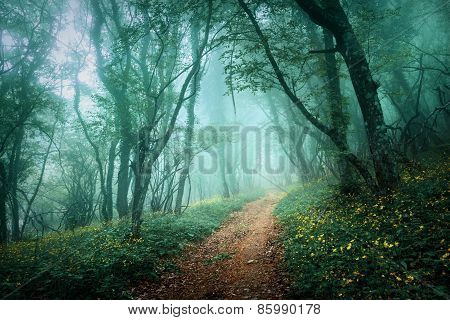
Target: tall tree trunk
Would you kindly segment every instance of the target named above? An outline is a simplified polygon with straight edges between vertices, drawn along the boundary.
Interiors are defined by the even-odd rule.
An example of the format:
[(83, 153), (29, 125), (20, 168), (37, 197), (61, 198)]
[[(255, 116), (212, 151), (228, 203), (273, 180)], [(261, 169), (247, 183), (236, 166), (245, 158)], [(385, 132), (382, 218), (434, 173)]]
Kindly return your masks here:
[[(311, 169), (307, 162), (305, 157), (305, 153), (303, 148), (303, 144), (305, 140), (305, 135), (306, 135), (305, 131), (308, 131), (306, 127), (305, 127), (300, 134), (300, 138), (298, 135), (292, 143), (294, 144), (293, 147), (295, 155), (295, 157), (297, 160), (298, 165), (297, 166), (298, 171), (298, 175), (300, 179), (303, 183), (305, 183), (311, 180), (312, 176)], [(298, 132), (300, 130), (294, 130)]]
[(128, 177), (129, 173), (129, 166), (131, 150), (131, 145), (127, 138), (123, 138), (120, 143), (119, 150), (119, 157), (120, 161), (118, 175), (118, 180), (117, 182), (118, 186), (117, 191), (116, 208), (118, 212), (119, 218), (124, 217), (128, 215), (128, 197), (129, 181)]
[(362, 47), (358, 40), (346, 15), (338, 0), (321, 1), (301, 0), (295, 0), (298, 4), (310, 17), (315, 23), (329, 30), (334, 36), (336, 40), (336, 51), (340, 52), (346, 63), (352, 82), (362, 113), (368, 138), (369, 147), (372, 157), (375, 173), (379, 188), (383, 190), (393, 187), (397, 183), (399, 178), (391, 144), (387, 134), (387, 128), (384, 122), (383, 113), (377, 92), (378, 84), (373, 80), (369, 66)]
[(314, 176), (313, 167), (308, 162), (305, 155), (305, 151), (303, 147), (306, 137), (308, 134), (319, 142), (323, 143), (322, 139), (318, 139), (318, 134), (311, 134), (310, 128), (300, 121), (298, 113), (294, 106), (292, 105), (291, 101), (288, 100), (286, 104), (286, 110), (288, 114), (286, 118), (288, 122), (289, 130), (288, 134), (290, 141), (290, 147), (291, 151), (295, 156), (296, 161), (298, 170), (297, 171), (297, 175), (300, 181), (304, 183), (310, 181)]
[[(236, 167), (234, 164), (233, 160), (235, 160), (232, 156), (238, 154), (238, 150), (234, 152), (230, 152), (230, 154), (226, 159), (226, 165), (228, 173), (229, 181), (229, 185), (231, 193), (231, 194), (236, 195), (238, 194), (240, 190), (239, 185), (239, 177), (237, 174)], [(233, 146), (231, 142), (227, 142), (227, 146), (231, 149)]]
[(81, 68), (81, 64), (79, 62), (78, 67), (76, 72), (74, 84), (75, 93), (74, 98), (74, 109), (76, 113), (78, 119), (82, 127), (82, 130), (87, 141), (94, 151), (95, 159), (98, 168), (100, 180), (100, 189), (102, 197), (102, 201), (100, 209), (102, 218), (106, 221), (110, 221), (112, 217), (108, 214), (107, 201), (108, 195), (106, 190), (105, 181), (105, 177), (103, 165), (100, 155), (99, 149), (92, 139), (89, 133), (88, 128), (82, 116), (79, 108), (81, 96), (80, 85), (78, 76)]
[(7, 186), (7, 179), (5, 167), (3, 162), (4, 161), (0, 159), (0, 244), (5, 244), (7, 241), (7, 232), (8, 234), (7, 225), (7, 212), (6, 208), (7, 192), (8, 187)]
[(132, 208), (131, 212), (132, 224), (132, 237), (138, 237), (140, 229), (142, 213), (144, 208), (144, 204), (151, 178), (151, 167), (153, 163), (145, 162), (147, 163), (138, 167), (135, 176), (133, 192)]
[(175, 205), (174, 212), (178, 214), (181, 213), (182, 204), (185, 188), (186, 181), (189, 174), (190, 169), (190, 165), (192, 161), (192, 145), (194, 126), (194, 118), (195, 120), (194, 112), (195, 98), (191, 98), (193, 99), (189, 102), (187, 124), (185, 136), (185, 143), (184, 154), (183, 167), (180, 174), (177, 193)]
[(219, 167), (220, 180), (222, 185), (222, 194), (224, 198), (228, 198), (230, 197), (230, 193), (228, 185), (226, 178), (226, 171), (225, 150), (225, 143), (221, 141), (218, 147)]
[[(189, 172), (193, 156), (192, 146), (195, 121), (195, 106), (197, 99), (200, 82), (200, 71), (194, 75), (191, 86), (191, 98), (188, 103), (187, 108), (187, 120), (185, 134), (185, 145), (183, 155), (184, 156), (183, 163), (183, 167), (180, 174), (176, 199), (175, 204), (174, 212), (178, 214), (181, 212), (182, 203), (185, 189), (185, 185)], [(195, 20), (192, 25), (191, 36), (191, 43), (194, 61), (198, 59), (199, 41), (199, 27)]]
[[(290, 163), (296, 168), (296, 173), (300, 182), (306, 183), (310, 178), (310, 171), (304, 155), (303, 144), (305, 140), (305, 136), (308, 129), (299, 122), (293, 111), (294, 111), (293, 107), (288, 100), (286, 104), (282, 104), (288, 114), (286, 118), (288, 130), (287, 134), (281, 125), (279, 115), (272, 97), (272, 92), (267, 95), (269, 104), (269, 108), (272, 122), (277, 127), (277, 135), (280, 146), (288, 158)], [(286, 146), (286, 141), (288, 145)]]
[[(342, 141), (342, 142), (348, 150), (347, 136), (348, 122), (344, 114), (340, 83), (336, 58), (334, 52), (325, 52), (325, 60), (327, 76), (327, 95), (330, 114), (331, 126), (336, 133), (338, 140)], [(338, 150), (338, 153), (336, 157), (341, 190), (345, 192), (351, 192), (354, 188), (353, 172), (349, 162), (346, 160), (344, 155)], [(327, 29), (323, 28), (323, 40), (325, 48), (333, 48), (334, 46), (333, 36)]]
[(21, 158), (22, 149), (22, 145), (24, 137), (25, 129), (22, 125), (17, 131), (15, 135), (14, 143), (10, 162), (9, 167), (9, 174), (10, 190), (9, 194), (11, 198), (11, 232), (12, 240), (16, 241), (20, 240), (19, 211), (19, 202), (17, 193)]
[[(115, 116), (119, 131), (121, 143), (120, 141), (119, 154), (120, 162), (118, 174), (118, 185), (116, 206), (120, 218), (128, 215), (128, 197), (129, 181), (128, 177), (130, 166), (130, 156), (133, 145), (132, 132), (132, 122), (127, 95), (128, 93), (128, 81), (130, 73), (132, 57), (130, 39), (125, 34), (124, 27), (121, 23), (120, 11), (117, 5), (116, 1), (111, 1), (112, 13), (112, 22), (117, 30), (119, 36), (112, 34), (111, 37), (116, 41), (120, 40), (121, 48), (121, 55), (114, 57), (121, 61), (120, 76), (120, 82), (107, 74), (102, 49), (103, 40), (102, 35), (103, 23), (104, 25), (109, 14), (104, 14), (99, 1), (91, 0), (91, 4), (93, 15), (93, 26), (91, 32), (91, 36), (92, 42), (95, 48), (97, 72), (101, 81), (113, 98), (115, 107)], [(112, 28), (108, 28), (108, 32), (111, 32)]]
[(116, 149), (118, 142), (117, 138), (111, 141), (111, 142), (108, 155), (108, 163), (106, 177), (106, 203), (107, 213), (110, 221), (113, 217), (113, 184), (114, 168), (115, 168), (114, 164), (116, 156)]

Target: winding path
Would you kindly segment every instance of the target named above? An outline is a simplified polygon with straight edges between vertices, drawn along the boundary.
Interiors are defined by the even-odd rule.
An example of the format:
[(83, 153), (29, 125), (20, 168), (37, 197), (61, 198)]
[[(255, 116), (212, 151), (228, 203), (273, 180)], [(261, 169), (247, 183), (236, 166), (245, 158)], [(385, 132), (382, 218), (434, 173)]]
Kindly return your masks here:
[(283, 249), (278, 239), (278, 231), (275, 217), (271, 214), (281, 195), (274, 193), (269, 193), (263, 198), (247, 204), (241, 211), (233, 213), (228, 221), (223, 224), (219, 229), (202, 242), (188, 247), (185, 252), (176, 262), (181, 271), (172, 273), (164, 273), (158, 283), (142, 283), (132, 291), (138, 299), (282, 299), (287, 290), (287, 278), (281, 268)]

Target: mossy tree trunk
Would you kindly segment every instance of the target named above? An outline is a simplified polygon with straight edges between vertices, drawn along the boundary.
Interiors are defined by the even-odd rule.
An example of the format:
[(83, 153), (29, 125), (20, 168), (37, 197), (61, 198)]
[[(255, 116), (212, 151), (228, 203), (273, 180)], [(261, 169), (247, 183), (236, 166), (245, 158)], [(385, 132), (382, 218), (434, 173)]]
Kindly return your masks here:
[(351, 25), (343, 9), (338, 0), (321, 1), (301, 0), (296, 0), (297, 4), (306, 12), (315, 23), (327, 29), (332, 33), (336, 40), (336, 46), (335, 50), (341, 54), (347, 66), (363, 117), (376, 178), (379, 189), (384, 190), (391, 188), (396, 185), (399, 179), (396, 163), (384, 120), (381, 106), (377, 92), (378, 85), (373, 78), (363, 49), (355, 34)]

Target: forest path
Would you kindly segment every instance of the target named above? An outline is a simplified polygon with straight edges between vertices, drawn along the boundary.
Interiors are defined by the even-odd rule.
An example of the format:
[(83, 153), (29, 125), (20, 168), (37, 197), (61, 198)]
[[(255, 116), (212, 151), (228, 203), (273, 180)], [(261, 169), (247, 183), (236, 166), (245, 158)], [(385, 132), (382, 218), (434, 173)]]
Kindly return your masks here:
[(133, 289), (134, 296), (141, 299), (281, 299), (287, 291), (287, 278), (280, 267), (283, 257), (283, 248), (278, 239), (278, 228), (275, 217), (271, 213), (282, 195), (278, 193), (269, 193), (263, 198), (249, 203), (240, 211), (231, 214), (230, 219), (223, 224), (219, 229), (199, 244), (189, 246), (184, 253), (176, 262), (181, 271), (172, 273), (164, 273), (158, 283), (142, 283), (137, 287)]

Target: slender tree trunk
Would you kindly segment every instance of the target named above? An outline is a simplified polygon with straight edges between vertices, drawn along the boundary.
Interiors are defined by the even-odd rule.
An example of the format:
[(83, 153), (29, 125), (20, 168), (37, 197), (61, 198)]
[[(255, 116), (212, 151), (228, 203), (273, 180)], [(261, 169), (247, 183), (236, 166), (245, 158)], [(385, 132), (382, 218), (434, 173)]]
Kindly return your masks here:
[[(175, 204), (174, 212), (180, 215), (184, 193), (186, 180), (189, 174), (190, 166), (193, 157), (192, 146), (195, 121), (195, 106), (197, 99), (200, 82), (200, 71), (194, 75), (191, 86), (191, 94), (192, 96), (187, 105), (187, 119), (185, 135), (185, 145), (183, 154), (184, 156), (183, 163), (183, 167), (180, 174), (176, 199)], [(194, 22), (191, 31), (193, 59), (198, 60), (199, 40), (199, 34), (198, 36), (199, 29), (198, 24)]]
[[(104, 58), (102, 51), (103, 40), (102, 35), (103, 24), (105, 24), (107, 15), (102, 11), (102, 7), (98, 1), (90, 0), (93, 14), (93, 25), (91, 31), (92, 42), (95, 48), (97, 71), (100, 79), (105, 87), (114, 99), (115, 109), (115, 116), (120, 136), (119, 156), (120, 160), (118, 175), (118, 183), (116, 207), (120, 218), (128, 215), (128, 197), (129, 181), (128, 177), (130, 166), (130, 156), (133, 145), (132, 132), (132, 121), (127, 97), (128, 91), (128, 81), (131, 68), (132, 52), (128, 37), (121, 37), (121, 55), (116, 57), (122, 62), (120, 73), (120, 83), (106, 74)], [(124, 26), (121, 24), (120, 13), (115, 2), (111, 0), (112, 8), (112, 21), (119, 34), (122, 35)], [(116, 37), (112, 33), (111, 38)]]
[(117, 182), (118, 186), (117, 191), (116, 208), (120, 219), (128, 215), (128, 197), (129, 181), (128, 177), (129, 173), (129, 165), (131, 150), (131, 145), (126, 137), (120, 142), (119, 151), (120, 165), (119, 163), (118, 180)]
[(0, 158), (0, 244), (5, 244), (7, 241), (7, 232), (8, 234), (7, 225), (7, 212), (6, 208), (7, 192), (8, 187), (7, 186), (7, 179), (5, 167), (3, 162)]
[[(233, 154), (238, 154), (237, 151), (235, 152), (231, 152), (230, 156), (226, 157), (226, 167), (229, 174), (228, 173), (229, 181), (229, 185), (231, 193), (231, 194), (236, 195), (239, 193), (239, 176), (236, 175), (236, 171), (233, 162), (234, 159), (232, 157)], [(227, 142), (228, 147), (231, 148), (234, 146), (229, 142)]]
[(24, 137), (25, 130), (23, 126), (21, 126), (16, 133), (14, 142), (9, 170), (10, 191), (9, 194), (11, 198), (11, 230), (12, 240), (16, 241), (20, 240), (19, 211), (19, 204), (17, 192), (19, 175), (21, 158), (22, 149), (22, 145)]
[(304, 138), (300, 136), (300, 139), (297, 138), (295, 142), (294, 148), (295, 156), (297, 160), (298, 164), (297, 169), (298, 167), (298, 171), (299, 177), (300, 177), (302, 182), (305, 183), (311, 180), (311, 170), (306, 160), (304, 153), (303, 146)]
[(290, 147), (291, 151), (294, 155), (296, 160), (298, 170), (298, 174), (299, 180), (304, 183), (310, 181), (313, 175), (313, 170), (311, 166), (307, 161), (305, 155), (305, 151), (303, 147), (307, 134), (310, 133), (310, 129), (298, 120), (298, 116), (295, 112), (294, 106), (290, 102), (286, 106), (289, 116), (287, 118), (289, 129), (288, 135), (290, 140)]
[(144, 204), (151, 178), (151, 164), (147, 163), (147, 164), (136, 170), (143, 170), (143, 172), (136, 172), (134, 184), (133, 195), (132, 208), (131, 212), (132, 216), (132, 233), (133, 237), (139, 237), (140, 227), (141, 223), (142, 223), (141, 219), (144, 207)]
[(218, 147), (219, 164), (219, 168), (220, 180), (222, 184), (222, 194), (224, 198), (228, 198), (230, 197), (230, 193), (226, 178), (226, 174), (225, 172), (226, 168), (225, 153), (225, 143), (221, 142)]
[(177, 195), (176, 198), (174, 212), (180, 215), (184, 193), (186, 181), (189, 174), (189, 168), (191, 161), (188, 154), (185, 154), (185, 159), (182, 170), (180, 171), (180, 175), (178, 185)]
[(98, 147), (91, 138), (89, 133), (88, 128), (82, 116), (79, 108), (81, 96), (80, 85), (78, 77), (81, 66), (79, 63), (78, 68), (75, 77), (75, 83), (74, 87), (75, 91), (74, 102), (74, 108), (78, 119), (82, 127), (83, 132), (86, 139), (94, 151), (95, 159), (98, 168), (100, 181), (100, 189), (102, 197), (102, 201), (100, 209), (102, 218), (106, 221), (110, 221), (112, 217), (110, 217), (107, 206), (107, 202), (108, 196), (105, 183), (105, 177), (103, 165), (100, 155), (100, 152)]
[[(348, 150), (347, 136), (348, 122), (344, 114), (340, 83), (336, 58), (334, 52), (325, 52), (325, 60), (327, 76), (327, 94), (330, 113), (331, 126), (335, 132), (338, 140), (342, 141), (342, 142)], [(345, 192), (351, 192), (354, 188), (353, 172), (349, 162), (346, 160), (344, 155), (338, 150), (336, 158), (341, 190)], [(334, 46), (333, 36), (327, 29), (323, 28), (323, 32), (324, 48), (333, 48)]]
[[(284, 130), (281, 125), (278, 112), (274, 103), (274, 99), (272, 97), (270, 92), (268, 96), (269, 107), (272, 120), (275, 126), (282, 131), (277, 130), (277, 134), (280, 145), (292, 165), (296, 168), (296, 172), (299, 180), (304, 183), (310, 180), (310, 171), (304, 155), (303, 144), (305, 140), (305, 136), (307, 129), (298, 120), (294, 114), (292, 107), (288, 100), (285, 106), (285, 111), (289, 114), (286, 118), (288, 129), (287, 135), (282, 133)], [(288, 146), (285, 146), (287, 139)]]
[(116, 154), (116, 149), (118, 142), (117, 138), (110, 142), (112, 143), (110, 145), (108, 157), (108, 161), (106, 181), (106, 203), (107, 213), (110, 221), (113, 217), (113, 182), (114, 170), (115, 166), (114, 165)]

